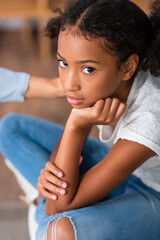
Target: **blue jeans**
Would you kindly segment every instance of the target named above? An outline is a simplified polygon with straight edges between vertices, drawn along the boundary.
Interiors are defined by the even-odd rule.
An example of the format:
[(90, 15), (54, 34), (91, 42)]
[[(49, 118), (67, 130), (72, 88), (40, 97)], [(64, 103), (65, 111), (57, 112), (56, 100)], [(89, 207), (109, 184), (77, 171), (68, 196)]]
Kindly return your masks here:
[[(75, 239), (78, 240), (160, 240), (160, 193), (155, 191), (144, 184), (136, 176), (132, 175), (129, 178), (101, 201), (91, 206), (64, 212), (47, 217), (44, 210), (45, 204), (45, 198), (42, 199), (38, 205), (37, 209), (36, 218), (39, 224), (36, 236), (37, 240), (44, 240), (49, 223), (53, 221), (54, 219), (62, 217), (69, 217), (75, 231)], [(51, 151), (53, 150), (63, 131), (63, 127), (36, 118), (18, 114), (10, 114), (3, 118), (0, 125), (0, 148), (3, 155), (11, 161), (13, 165), (17, 168), (35, 188), (40, 171), (44, 167), (50, 156)], [(94, 138), (88, 138), (82, 151), (83, 161), (80, 167), (80, 175), (84, 173), (93, 166), (103, 159), (110, 149), (107, 146)]]

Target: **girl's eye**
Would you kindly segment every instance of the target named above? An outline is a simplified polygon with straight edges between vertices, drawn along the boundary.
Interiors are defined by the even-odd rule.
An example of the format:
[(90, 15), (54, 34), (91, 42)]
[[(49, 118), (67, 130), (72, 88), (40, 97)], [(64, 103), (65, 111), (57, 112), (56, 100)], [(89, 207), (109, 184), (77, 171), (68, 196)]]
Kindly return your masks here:
[(62, 60), (58, 60), (59, 64), (62, 68), (68, 68), (68, 64), (64, 61)]
[(96, 70), (94, 68), (90, 67), (85, 67), (83, 70), (84, 73), (87, 74), (93, 74)]

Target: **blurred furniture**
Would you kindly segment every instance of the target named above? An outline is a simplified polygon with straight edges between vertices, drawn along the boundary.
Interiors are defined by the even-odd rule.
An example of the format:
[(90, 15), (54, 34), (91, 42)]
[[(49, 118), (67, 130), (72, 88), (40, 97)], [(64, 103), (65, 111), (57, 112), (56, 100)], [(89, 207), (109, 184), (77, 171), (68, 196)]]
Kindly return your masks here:
[(146, 11), (144, 12), (148, 13), (150, 5), (153, 1), (154, 0), (131, 0), (141, 8), (144, 10), (142, 11)]
[(48, 1), (46, 0), (5, 0), (0, 0), (0, 19), (11, 19), (15, 18), (30, 19), (39, 19), (47, 17), (51, 13), (48, 8)]
[(30, 29), (29, 34), (26, 34), (27, 37), (31, 37), (31, 27), (30, 20), (36, 20), (38, 26), (39, 40), (40, 54), (42, 58), (44, 58), (48, 55), (50, 54), (50, 44), (49, 40), (43, 38), (43, 36), (42, 31), (47, 21), (53, 14), (51, 10), (52, 7), (56, 7), (57, 3), (59, 8), (63, 5), (64, 1), (65, 0), (0, 0), (0, 20), (11, 20), (18, 19), (25, 20), (26, 24), (26, 25), (30, 26), (29, 29)]

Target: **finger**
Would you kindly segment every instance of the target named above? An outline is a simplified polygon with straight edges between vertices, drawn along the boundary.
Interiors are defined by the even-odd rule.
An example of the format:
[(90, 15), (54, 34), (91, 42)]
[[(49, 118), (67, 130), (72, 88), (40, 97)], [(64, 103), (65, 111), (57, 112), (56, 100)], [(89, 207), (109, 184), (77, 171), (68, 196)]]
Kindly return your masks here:
[(48, 170), (44, 170), (42, 175), (41, 176), (46, 180), (59, 187), (66, 188), (67, 187), (67, 183), (64, 181), (63, 181), (49, 171)]
[(115, 119), (112, 124), (113, 124), (117, 123), (120, 118), (123, 114), (126, 109), (127, 105), (124, 103), (120, 103), (120, 105), (115, 116)]
[(48, 161), (45, 166), (45, 168), (51, 172), (58, 177), (61, 177), (59, 178), (63, 177), (63, 172), (53, 163), (49, 161)]
[(93, 115), (94, 115), (95, 118), (98, 118), (100, 115), (103, 109), (105, 104), (105, 100), (101, 99), (99, 100), (95, 103), (93, 107), (90, 108), (90, 110), (91, 110)]
[(42, 185), (38, 184), (37, 183), (37, 188), (41, 195), (47, 198), (49, 198), (53, 200), (57, 200), (58, 198), (56, 195), (49, 192), (47, 190), (42, 187)]
[(110, 110), (112, 103), (112, 99), (111, 98), (107, 98), (106, 100), (105, 98), (105, 102), (100, 118), (103, 120), (101, 121), (105, 121), (107, 117), (109, 112), (110, 112)]
[(83, 160), (83, 158), (84, 157), (80, 156), (79, 165), (80, 166)]
[(109, 123), (113, 122), (115, 119), (116, 114), (118, 110), (120, 103), (121, 102), (117, 99), (112, 99), (112, 101), (111, 105), (110, 110), (106, 119), (106, 122)]
[(49, 182), (44, 179), (41, 179), (41, 181), (39, 181), (39, 184), (43, 186), (42, 187), (46, 189), (48, 191), (54, 194), (66, 195), (64, 194), (66, 194), (66, 190), (62, 188), (60, 188), (53, 184)]

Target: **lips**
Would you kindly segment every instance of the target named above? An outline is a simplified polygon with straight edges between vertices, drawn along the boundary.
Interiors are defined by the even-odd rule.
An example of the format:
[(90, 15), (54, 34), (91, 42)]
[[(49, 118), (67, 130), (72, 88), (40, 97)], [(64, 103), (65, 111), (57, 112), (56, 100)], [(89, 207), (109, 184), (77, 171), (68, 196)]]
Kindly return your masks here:
[(66, 96), (68, 103), (70, 103), (72, 105), (77, 105), (82, 103), (84, 99), (82, 98), (78, 98), (70, 96)]

